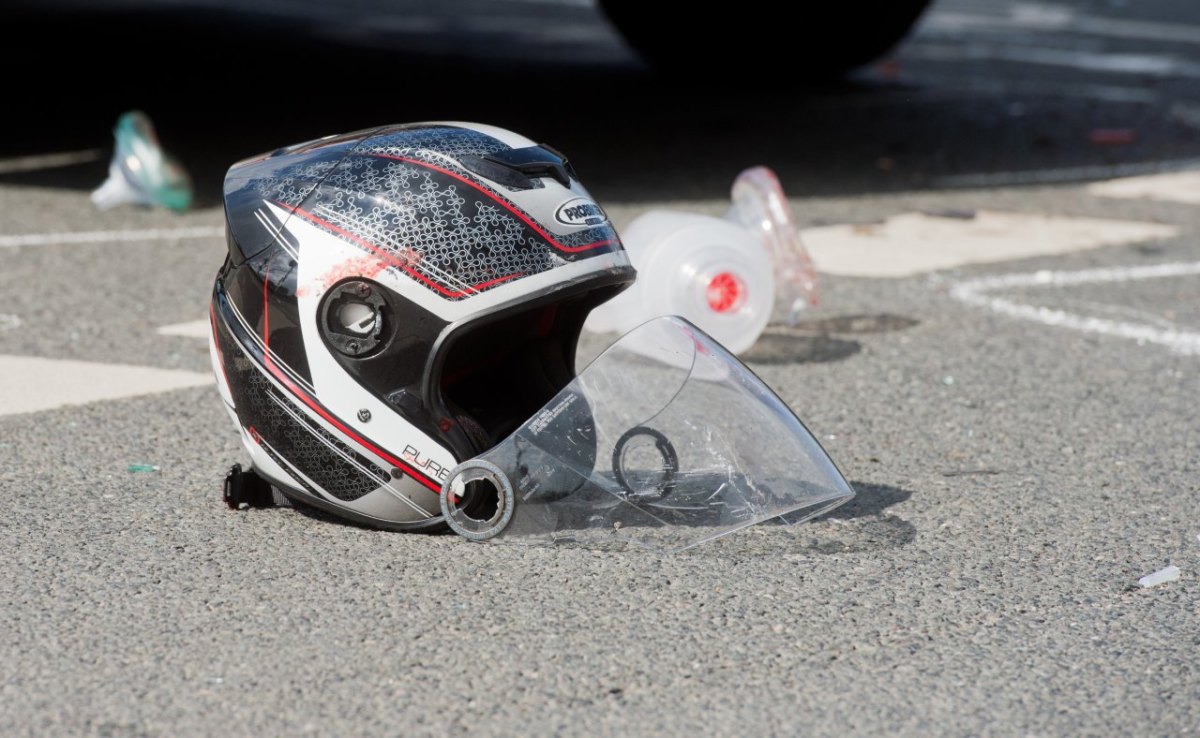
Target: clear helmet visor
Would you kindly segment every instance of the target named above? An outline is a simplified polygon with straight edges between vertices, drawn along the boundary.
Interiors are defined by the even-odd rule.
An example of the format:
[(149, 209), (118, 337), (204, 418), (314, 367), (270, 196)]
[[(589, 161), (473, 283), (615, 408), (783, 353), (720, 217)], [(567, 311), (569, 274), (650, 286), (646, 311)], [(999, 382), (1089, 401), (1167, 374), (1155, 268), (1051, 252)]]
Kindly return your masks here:
[(453, 469), (442, 490), (442, 511), (454, 531), (474, 540), (595, 545), (636, 544), (663, 552), (676, 552), (772, 518), (794, 524), (835, 507), (853, 497), (853, 491), (826, 453), (789, 407), (741, 362), (691, 323), (677, 317), (659, 317), (623, 336), (501, 444)]

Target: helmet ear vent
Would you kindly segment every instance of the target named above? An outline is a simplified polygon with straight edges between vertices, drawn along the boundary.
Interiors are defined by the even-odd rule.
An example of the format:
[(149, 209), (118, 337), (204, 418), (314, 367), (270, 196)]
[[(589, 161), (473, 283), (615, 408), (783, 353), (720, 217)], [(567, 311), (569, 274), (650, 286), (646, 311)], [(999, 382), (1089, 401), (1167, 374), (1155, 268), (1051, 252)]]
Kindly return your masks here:
[(338, 352), (351, 357), (362, 357), (372, 354), (384, 341), (384, 332), (387, 321), (387, 304), (382, 295), (382, 288), (366, 280), (352, 279), (340, 283), (331, 288), (324, 297), (319, 309), (319, 323), (323, 337), (330, 346)]

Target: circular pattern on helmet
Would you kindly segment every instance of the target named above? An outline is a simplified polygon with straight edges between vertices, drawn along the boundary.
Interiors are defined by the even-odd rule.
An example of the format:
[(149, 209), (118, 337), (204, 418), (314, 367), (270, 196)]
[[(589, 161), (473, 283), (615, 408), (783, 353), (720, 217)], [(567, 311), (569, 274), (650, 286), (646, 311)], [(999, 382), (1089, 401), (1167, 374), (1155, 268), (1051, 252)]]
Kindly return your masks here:
[(480, 459), (472, 459), (455, 466), (441, 489), (440, 504), (442, 515), (451, 529), (464, 538), (477, 541), (487, 540), (500, 534), (510, 523), (515, 507), (515, 495), (511, 484), (502, 470), (490, 462)]

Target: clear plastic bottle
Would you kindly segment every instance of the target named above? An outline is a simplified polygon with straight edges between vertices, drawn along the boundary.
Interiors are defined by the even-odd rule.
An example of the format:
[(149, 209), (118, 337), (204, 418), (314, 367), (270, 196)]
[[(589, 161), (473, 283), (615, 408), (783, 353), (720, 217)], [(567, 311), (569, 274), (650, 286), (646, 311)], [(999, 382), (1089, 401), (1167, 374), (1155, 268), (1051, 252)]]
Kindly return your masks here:
[(591, 331), (624, 333), (646, 321), (662, 315), (681, 315), (696, 324), (736, 354), (753, 346), (771, 318), (777, 298), (783, 303), (786, 320), (792, 324), (807, 307), (816, 303), (816, 277), (786, 199), (774, 173), (762, 166), (743, 171), (734, 182), (731, 207), (725, 218), (676, 211), (654, 210), (639, 217), (625, 229), (621, 238), (638, 273), (637, 282), (625, 292), (594, 310), (585, 325)]

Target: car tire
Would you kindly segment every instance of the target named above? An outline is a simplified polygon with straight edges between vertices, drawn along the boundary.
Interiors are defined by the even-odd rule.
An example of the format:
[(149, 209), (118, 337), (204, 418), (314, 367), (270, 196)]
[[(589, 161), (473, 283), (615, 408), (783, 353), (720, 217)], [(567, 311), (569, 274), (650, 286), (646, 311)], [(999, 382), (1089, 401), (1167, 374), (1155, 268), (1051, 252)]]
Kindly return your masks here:
[(765, 73), (764, 80), (776, 72), (813, 79), (833, 77), (877, 59), (904, 38), (930, 0), (891, 0), (865, 8), (858, 4), (826, 4), (814, 9), (799, 5), (790, 8), (806, 19), (801, 23), (775, 22), (765, 4), (747, 5), (742, 13), (715, 13), (698, 11), (695, 6), (678, 6), (682, 12), (672, 13), (661, 5), (648, 13), (646, 4), (638, 0), (599, 0), (604, 12), (631, 45), (655, 68), (669, 72), (730, 72), (756, 74)]

